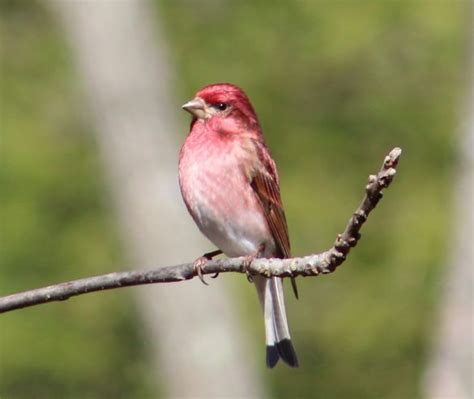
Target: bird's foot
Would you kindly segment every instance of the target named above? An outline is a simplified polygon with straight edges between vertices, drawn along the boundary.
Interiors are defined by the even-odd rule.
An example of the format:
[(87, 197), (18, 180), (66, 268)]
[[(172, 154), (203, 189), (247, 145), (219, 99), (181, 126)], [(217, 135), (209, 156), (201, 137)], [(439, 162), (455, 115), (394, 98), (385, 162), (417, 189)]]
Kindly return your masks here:
[(197, 258), (193, 263), (194, 274), (198, 276), (201, 281), (204, 285), (209, 285), (205, 280), (203, 276), (203, 269), (208, 260), (205, 256), (200, 256), (202, 257)]
[(251, 274), (250, 269), (251, 264), (253, 261), (257, 256), (255, 254), (253, 255), (249, 255), (245, 256), (243, 261), (242, 266), (244, 270), (247, 277), (247, 280), (251, 283), (253, 283), (253, 278)]
[[(222, 254), (222, 251), (218, 250), (214, 250), (216, 251), (209, 252), (198, 258), (193, 262), (193, 266), (194, 272), (199, 278), (203, 284), (208, 285), (209, 285), (205, 280), (203, 276), (203, 270), (208, 261), (212, 260), (214, 256), (216, 256)], [(218, 273), (214, 274), (216, 275), (211, 276), (211, 278), (215, 278), (220, 274)]]
[(263, 252), (265, 248), (265, 244), (261, 244), (258, 250), (253, 254), (245, 256), (242, 265), (247, 277), (247, 280), (251, 283), (253, 283), (253, 278), (250, 271), (250, 267), (253, 261), (259, 257), (260, 257)]

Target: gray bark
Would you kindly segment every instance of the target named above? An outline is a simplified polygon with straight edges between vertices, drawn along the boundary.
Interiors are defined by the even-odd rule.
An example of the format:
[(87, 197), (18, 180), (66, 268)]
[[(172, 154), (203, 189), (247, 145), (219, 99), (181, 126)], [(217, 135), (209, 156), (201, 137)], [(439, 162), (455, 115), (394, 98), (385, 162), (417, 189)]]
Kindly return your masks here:
[[(456, 399), (469, 399), (474, 397), (473, 369), (474, 361), (474, 324), (473, 299), (474, 277), (473, 273), (474, 259), (473, 253), (474, 209), (473, 187), (474, 183), (474, 30), (471, 42), (471, 59), (468, 80), (469, 85), (465, 113), (465, 122), (462, 128), (463, 132), (460, 144), (461, 161), (458, 167), (458, 179), (455, 193), (456, 199), (455, 230), (451, 236), (453, 241), (451, 252), (449, 272), (446, 276), (446, 284), (441, 302), (439, 324), (437, 328), (434, 348), (424, 383), (425, 395), (427, 399), (451, 398)], [(474, 17), (474, 8), (471, 4), (471, 8)]]
[[(170, 264), (192, 260), (211, 248), (209, 243), (197, 238), (199, 234), (182, 204), (177, 183), (177, 158), (179, 144), (187, 128), (178, 129), (175, 118), (179, 105), (175, 100), (170, 80), (172, 76), (168, 63), (163, 39), (154, 28), (151, 16), (154, 12), (146, 1), (57, 1), (50, 2), (60, 19), (69, 38), (94, 119), (94, 125), (105, 170), (109, 181), (118, 216), (132, 264), (141, 267)], [(154, 362), (154, 379), (163, 378), (159, 388), (165, 387), (168, 397), (263, 397), (263, 392), (254, 364), (254, 359), (264, 357), (252, 355), (251, 339), (245, 339), (246, 327), (239, 325), (228, 289), (219, 281), (213, 281), (212, 287), (206, 287), (198, 281), (137, 289), (140, 309), (149, 334), (151, 355)], [(178, 141), (178, 132), (184, 133)], [(262, 332), (262, 352), (264, 348)]]
[(202, 273), (198, 273), (193, 263), (127, 272), (116, 272), (53, 285), (46, 287), (0, 297), (0, 313), (6, 312), (55, 301), (62, 301), (74, 296), (100, 291), (139, 285), (161, 283), (182, 282), (198, 276), (205, 282), (203, 275), (230, 272), (249, 273), (253, 275), (286, 277), (307, 276), (317, 276), (332, 273), (346, 260), (351, 248), (355, 246), (361, 237), (360, 230), (370, 214), (382, 197), (382, 190), (389, 187), (396, 173), (396, 169), (402, 149), (394, 148), (385, 159), (381, 169), (378, 174), (369, 176), (369, 182), (366, 188), (363, 200), (351, 217), (343, 233), (338, 235), (334, 244), (328, 251), (303, 257), (280, 259), (271, 259), (263, 258), (253, 260), (250, 265), (244, 266), (247, 259), (243, 257), (214, 260), (210, 260), (200, 268)]

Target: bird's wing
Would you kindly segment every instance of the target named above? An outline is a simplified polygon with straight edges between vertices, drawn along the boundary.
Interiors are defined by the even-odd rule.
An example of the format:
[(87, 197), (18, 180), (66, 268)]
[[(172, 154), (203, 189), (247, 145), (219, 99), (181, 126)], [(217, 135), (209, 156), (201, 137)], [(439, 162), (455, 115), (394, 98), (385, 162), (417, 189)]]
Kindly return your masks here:
[(283, 258), (287, 258), (291, 257), (290, 244), (286, 219), (282, 204), (278, 182), (278, 177), (275, 164), (268, 152), (267, 148), (260, 148), (260, 144), (258, 151), (258, 157), (260, 162), (263, 167), (258, 168), (254, 171), (251, 185), (261, 203), (273, 237), (277, 247), (277, 252), (276, 256)]
[[(287, 223), (281, 199), (279, 185), (279, 180), (275, 164), (264, 144), (259, 143), (257, 146), (257, 154), (261, 166), (254, 171), (251, 185), (262, 205), (266, 219), (268, 223), (277, 248), (276, 257), (287, 258), (291, 257), (291, 251)], [(295, 279), (291, 278), (292, 288), (297, 299), (298, 297), (298, 292)]]

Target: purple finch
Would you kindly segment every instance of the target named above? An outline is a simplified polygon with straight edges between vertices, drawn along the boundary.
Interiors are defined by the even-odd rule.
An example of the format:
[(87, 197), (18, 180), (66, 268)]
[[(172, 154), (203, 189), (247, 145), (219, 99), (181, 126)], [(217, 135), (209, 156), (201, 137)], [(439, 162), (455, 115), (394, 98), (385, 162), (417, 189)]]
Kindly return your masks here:
[[(290, 257), (290, 246), (287, 224), (280, 196), (279, 179), (275, 164), (266, 145), (256, 114), (246, 94), (239, 88), (231, 84), (212, 84), (198, 91), (195, 98), (182, 106), (193, 115), (189, 134), (181, 150), (179, 160), (179, 180), (182, 196), (189, 212), (202, 233), (226, 255), (230, 257), (247, 256), (251, 258), (258, 256), (284, 258)], [(282, 279), (274, 277), (252, 276), (264, 313), (267, 351), (266, 356), (267, 366), (271, 368), (281, 359), (290, 366), (297, 367), (298, 361), (291, 341), (287, 320), (283, 292)]]

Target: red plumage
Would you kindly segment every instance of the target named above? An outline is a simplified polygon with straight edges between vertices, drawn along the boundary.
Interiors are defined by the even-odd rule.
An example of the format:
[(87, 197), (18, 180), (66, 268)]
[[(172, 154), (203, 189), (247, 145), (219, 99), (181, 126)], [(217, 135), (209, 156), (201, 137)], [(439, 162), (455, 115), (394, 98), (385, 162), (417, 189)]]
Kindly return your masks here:
[[(276, 166), (265, 143), (256, 114), (246, 94), (237, 86), (229, 84), (212, 84), (198, 91), (194, 99), (182, 106), (193, 115), (190, 132), (180, 152), (179, 165), (179, 177), (182, 196), (191, 215), (203, 234), (229, 257), (246, 255), (283, 258), (290, 256), (290, 245), (286, 220), (280, 195), (279, 182)], [(267, 347), (267, 365), (272, 368), (280, 357), (291, 366), (297, 367), (298, 363), (291, 341), (286, 318), (281, 279), (255, 276), (254, 280), (264, 312)]]

